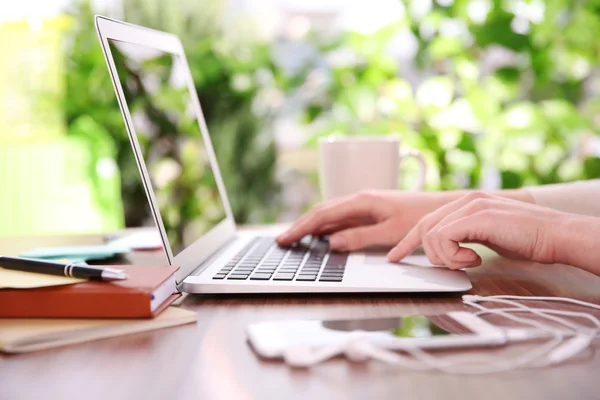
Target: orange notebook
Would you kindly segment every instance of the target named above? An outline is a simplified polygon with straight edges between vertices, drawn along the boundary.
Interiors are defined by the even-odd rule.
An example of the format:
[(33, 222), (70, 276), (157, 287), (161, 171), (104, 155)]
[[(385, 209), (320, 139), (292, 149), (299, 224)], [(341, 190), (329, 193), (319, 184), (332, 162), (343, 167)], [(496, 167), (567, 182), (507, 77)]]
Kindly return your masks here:
[(177, 292), (174, 274), (179, 268), (175, 266), (142, 266), (125, 265), (109, 267), (124, 270), (129, 275), (127, 280), (109, 282), (87, 281), (70, 285), (44, 287), (29, 289), (0, 289), (0, 317), (23, 318), (150, 318), (156, 316), (182, 294)]

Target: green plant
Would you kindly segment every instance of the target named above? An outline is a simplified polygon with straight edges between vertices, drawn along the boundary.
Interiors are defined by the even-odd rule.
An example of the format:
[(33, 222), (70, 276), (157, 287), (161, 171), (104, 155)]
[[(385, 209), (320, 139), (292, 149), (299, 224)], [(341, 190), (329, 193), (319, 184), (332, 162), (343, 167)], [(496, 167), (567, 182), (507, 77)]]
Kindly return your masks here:
[[(406, 12), (397, 22), (373, 34), (345, 33), (327, 41), (314, 35), (309, 38), (318, 50), (296, 79), (304, 93), (310, 93), (302, 121), (315, 129), (312, 145), (318, 137), (334, 134), (399, 133), (409, 146), (419, 149), (425, 154), (432, 172), (428, 180), (428, 189), (449, 189), (480, 186), (483, 173), (491, 169), (498, 170), (502, 188), (515, 187), (600, 177), (600, 161), (577, 151), (583, 141), (598, 132), (600, 104), (596, 92), (590, 91), (596, 81), (597, 67), (600, 61), (597, 38), (600, 33), (600, 5), (596, 2), (557, 0), (512, 1), (508, 0), (461, 0), (432, 2), (419, 0), (403, 0)], [(416, 56), (403, 64), (389, 54), (390, 46), (397, 45), (399, 37), (406, 39), (407, 35), (416, 42)], [(427, 77), (409, 82), (405, 77), (409, 66)], [(494, 64), (492, 57), (499, 54), (502, 62)]]
[[(276, 81), (259, 82), (256, 72), (272, 77), (279, 73), (272, 61), (269, 49), (265, 44), (250, 42), (239, 48), (221, 37), (216, 24), (220, 3), (207, 1), (201, 3), (182, 0), (172, 2), (125, 0), (122, 19), (153, 28), (178, 33), (182, 39), (205, 117), (237, 223), (274, 221), (278, 212), (278, 186), (275, 178), (276, 152), (268, 122), (271, 115), (268, 110), (262, 114), (255, 111), (255, 103), (262, 92)], [(66, 74), (67, 84), (65, 103), (68, 125), (74, 123), (80, 115), (87, 115), (111, 134), (115, 142), (122, 183), (122, 190), (127, 226), (137, 226), (147, 223), (148, 214), (146, 197), (133, 156), (127, 134), (93, 25), (93, 13), (88, 2), (82, 2), (72, 11), (73, 25), (67, 36), (68, 61)], [(148, 143), (150, 152), (156, 143)]]

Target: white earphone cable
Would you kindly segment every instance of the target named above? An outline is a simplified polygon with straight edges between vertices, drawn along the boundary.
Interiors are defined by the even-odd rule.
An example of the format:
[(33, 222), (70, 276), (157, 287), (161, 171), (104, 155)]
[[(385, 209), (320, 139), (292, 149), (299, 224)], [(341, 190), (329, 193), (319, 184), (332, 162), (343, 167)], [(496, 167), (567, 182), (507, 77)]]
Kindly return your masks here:
[(501, 295), (484, 296), (472, 295), (466, 295), (462, 298), (469, 296), (470, 297), (474, 297), (478, 299), (486, 301), (493, 300), (512, 300), (535, 301), (560, 302), (573, 304), (596, 309), (600, 310), (600, 305), (582, 301), (580, 300), (562, 297), (554, 297), (532, 296)]
[[(362, 362), (372, 359), (409, 369), (421, 371), (434, 370), (456, 374), (478, 375), (501, 372), (519, 368), (537, 368), (560, 363), (573, 357), (589, 347), (592, 341), (600, 335), (600, 320), (591, 314), (580, 312), (528, 307), (514, 300), (534, 301), (563, 302), (598, 309), (600, 306), (573, 299), (566, 298), (511, 296), (490, 296), (464, 295), (463, 300), (464, 304), (479, 310), (473, 314), (479, 316), (496, 315), (534, 328), (538, 331), (525, 331), (510, 327), (501, 327), (509, 342), (544, 338), (548, 340), (514, 358), (492, 355), (480, 356), (471, 354), (443, 356), (433, 355), (417, 346), (406, 346), (399, 344), (380, 346), (371, 341), (365, 333), (355, 332), (346, 341), (313, 350), (304, 346), (299, 346), (288, 349), (284, 354), (284, 360), (291, 365), (301, 367), (312, 366), (342, 353), (349, 359), (356, 362)], [(553, 324), (547, 324), (535, 319), (514, 315), (520, 313), (530, 313)], [(595, 327), (584, 325), (562, 317), (580, 318), (591, 322)], [(482, 302), (498, 303), (510, 307), (490, 308), (481, 305)], [(508, 332), (519, 330), (518, 339), (512, 340)], [(408, 353), (411, 357), (406, 356), (392, 350), (397, 350)]]

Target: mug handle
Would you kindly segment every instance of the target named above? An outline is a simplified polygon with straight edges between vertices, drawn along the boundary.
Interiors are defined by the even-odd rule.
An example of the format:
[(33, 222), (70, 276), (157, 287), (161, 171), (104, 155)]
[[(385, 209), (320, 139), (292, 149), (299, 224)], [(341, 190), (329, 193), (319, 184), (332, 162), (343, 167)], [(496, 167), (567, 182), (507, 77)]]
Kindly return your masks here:
[(419, 179), (416, 185), (411, 189), (414, 191), (421, 191), (424, 189), (425, 179), (426, 181), (427, 166), (425, 160), (423, 156), (419, 151), (415, 150), (401, 150), (400, 153), (400, 159), (399, 168), (407, 158), (415, 158), (418, 162), (420, 166), (420, 170)]

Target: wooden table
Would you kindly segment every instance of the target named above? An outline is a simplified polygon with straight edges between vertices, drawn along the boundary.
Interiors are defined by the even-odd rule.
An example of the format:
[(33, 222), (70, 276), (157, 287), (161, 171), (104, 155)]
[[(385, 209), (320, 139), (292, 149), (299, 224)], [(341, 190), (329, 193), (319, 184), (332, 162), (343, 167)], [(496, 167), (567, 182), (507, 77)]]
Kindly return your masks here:
[[(463, 377), (434, 372), (411, 372), (373, 362), (365, 365), (351, 364), (342, 359), (334, 360), (308, 371), (290, 369), (283, 363), (260, 361), (245, 342), (244, 329), (248, 323), (270, 319), (295, 318), (340, 318), (394, 316), (403, 313), (432, 313), (464, 309), (459, 295), (322, 295), (188, 296), (180, 306), (198, 312), (197, 324), (99, 341), (36, 353), (19, 355), (0, 355), (0, 399), (211, 399), (381, 399), (600, 399), (600, 357), (591, 352), (564, 366), (540, 370), (526, 370), (481, 377)], [(557, 265), (550, 266), (492, 258), (479, 268), (468, 271), (474, 286), (472, 293), (484, 295), (501, 294), (566, 296), (600, 304), (600, 277), (567, 266)], [(52, 239), (54, 243), (100, 243), (99, 235), (74, 238)], [(156, 253), (133, 253), (130, 258), (135, 262), (161, 262), (161, 255)], [(11, 252), (32, 241), (0, 240), (0, 251)]]

